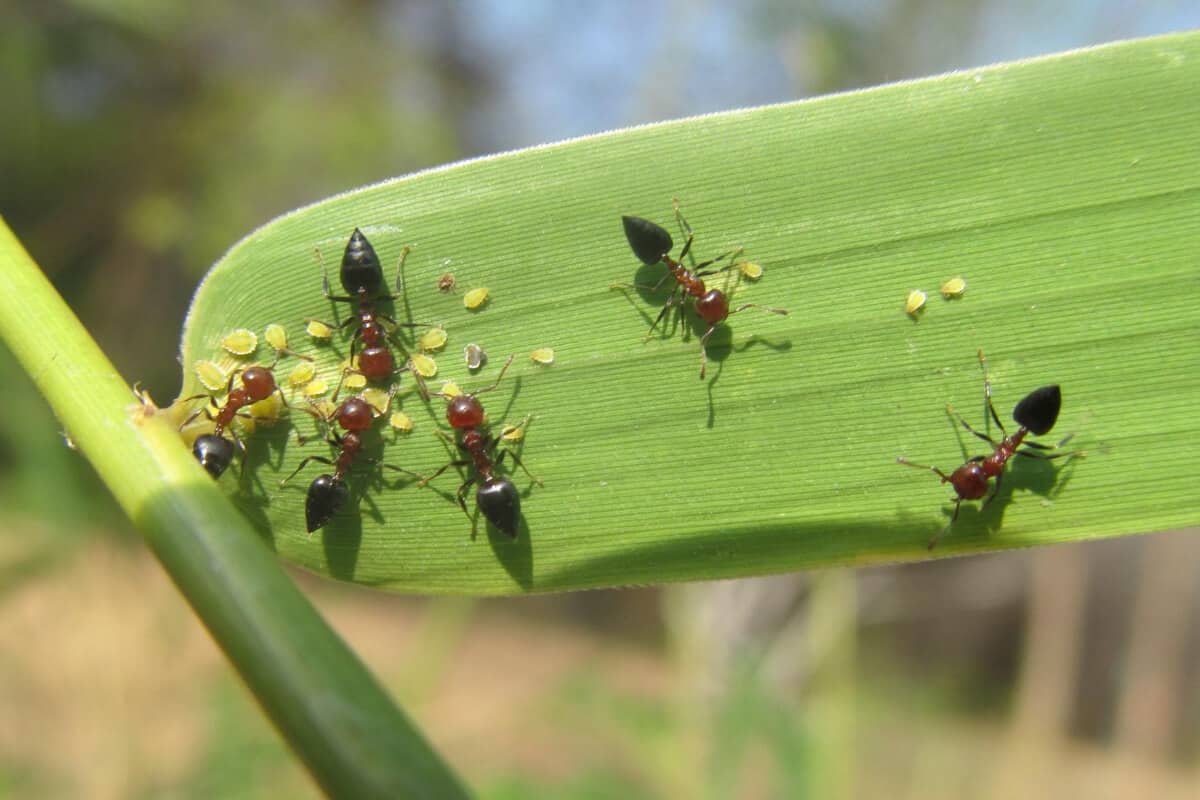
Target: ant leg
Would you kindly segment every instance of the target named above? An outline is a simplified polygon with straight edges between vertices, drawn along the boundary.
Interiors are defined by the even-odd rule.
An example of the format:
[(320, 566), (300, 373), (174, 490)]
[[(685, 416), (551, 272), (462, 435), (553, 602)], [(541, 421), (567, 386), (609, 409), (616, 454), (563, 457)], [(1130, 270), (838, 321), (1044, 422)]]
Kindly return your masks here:
[(345, 296), (335, 296), (331, 294), (327, 271), (320, 248), (314, 246), (314, 252), (317, 257), (323, 273), (323, 292), (325, 297), (330, 300), (350, 302), (357, 302), (356, 298)]
[(502, 464), (503, 460), (506, 455), (511, 456), (512, 460), (523, 470), (530, 479), (540, 487), (544, 487), (543, 481), (531, 473), (512, 449), (505, 448), (500, 450), (499, 456), (497, 458), (495, 463), (497, 467)]
[(765, 312), (780, 315), (787, 315), (789, 312), (785, 309), (768, 307), (753, 303), (748, 303), (737, 307), (729, 312), (730, 315), (737, 313), (750, 308), (757, 308)]
[(942, 482), (946, 483), (950, 482), (950, 477), (938, 468), (933, 466), (919, 464), (908, 460), (902, 457), (897, 457), (896, 463), (912, 467), (931, 471), (940, 476)]
[(946, 411), (957, 419), (960, 424), (969, 432), (973, 435), (995, 447), (999, 446), (991, 437), (972, 428), (960, 414), (949, 404), (946, 404)]
[(987, 507), (998, 494), (1001, 487), (1003, 475), (1003, 471), (1002, 471), (996, 475), (995, 482), (991, 490), (980, 506), (981, 511)]
[(334, 461), (326, 457), (320, 456), (309, 456), (304, 458), (293, 472), (280, 481), (280, 487), (282, 487), (305, 467), (311, 462), (317, 462), (332, 466), (336, 466)]
[(500, 383), (506, 371), (511, 364), (515, 356), (510, 354), (510, 355), (501, 369), (494, 383), (486, 388), (477, 390), (472, 394), (477, 395), (494, 390)]
[(718, 323), (712, 323), (700, 340), (701, 358), (701, 367), (699, 377), (703, 381), (706, 375), (707, 357), (707, 353), (706, 348), (707, 342), (711, 335), (714, 331)]
[[(693, 272), (697, 277), (704, 277), (729, 271), (734, 267), (736, 258), (744, 252), (744, 247), (739, 247), (721, 254), (714, 258), (696, 265)], [(728, 258), (731, 262), (723, 267), (709, 270), (704, 268), (719, 263)]]
[(681, 213), (678, 198), (673, 198), (672, 203), (677, 223), (681, 232), (685, 238), (685, 244), (680, 252), (679, 259), (681, 261), (689, 255), (694, 237), (693, 230)]
[(471, 516), (466, 507), (465, 495), (469, 488), (476, 483), (476, 477), (470, 477), (460, 485), (456, 493), (457, 501), (465, 514), (471, 519)]
[(669, 269), (654, 286), (649, 286), (642, 284), (617, 282), (608, 284), (610, 289), (622, 289), (631, 288), (655, 292), (659, 290), (669, 277), (673, 277)]
[(961, 497), (956, 502), (955, 508), (950, 521), (941, 531), (931, 538), (927, 545), (927, 550), (932, 551), (938, 542), (950, 529), (956, 520), (961, 506)]
[(446, 464), (429, 476), (424, 478), (419, 482), (418, 486), (422, 488), (426, 486), (433, 480), (452, 467), (456, 468), (466, 466), (471, 463), (466, 460), (455, 460)]
[[(977, 354), (984, 375), (985, 401), (987, 408), (991, 418), (997, 425), (1001, 431), (1004, 437), (1008, 436), (1001, 420), (994, 407), (992, 399), (990, 379), (986, 359), (981, 348)], [(985, 416), (985, 424), (989, 420)]]
[(403, 473), (417, 479), (422, 482), (426, 480), (424, 475), (393, 465), (384, 463), (379, 466), (392, 470)]
[[(671, 294), (668, 298), (661, 311), (652, 324), (642, 342), (648, 341), (652, 337), (655, 330), (662, 321), (667, 315), (671, 308), (676, 305), (676, 294), (673, 289)], [(681, 301), (679, 306), (682, 308)]]
[(404, 291), (403, 284), (403, 272), (407, 257), (411, 250), (411, 246), (405, 245), (402, 250), (397, 268), (397, 275), (395, 283), (395, 291), (397, 295), (401, 295)]

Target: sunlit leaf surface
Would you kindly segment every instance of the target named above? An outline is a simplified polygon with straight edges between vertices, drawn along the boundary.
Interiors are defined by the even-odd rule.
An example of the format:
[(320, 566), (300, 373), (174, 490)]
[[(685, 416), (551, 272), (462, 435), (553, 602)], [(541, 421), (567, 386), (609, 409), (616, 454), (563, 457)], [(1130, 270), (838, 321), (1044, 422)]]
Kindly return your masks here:
[[(392, 282), (402, 248), (408, 245), (404, 298), (383, 308), (401, 322), (440, 323), (448, 334), (430, 388), (451, 379), (468, 391), (490, 384), (509, 354), (517, 355), (500, 388), (482, 397), (495, 429), (533, 415), (518, 452), (543, 489), (507, 462), (504, 468), (522, 491), (523, 526), (515, 542), (488, 527), (467, 495), (478, 533), (452, 500), (461, 478), (451, 469), (427, 489), (363, 460), (351, 472), (352, 502), (327, 526), (310, 537), (304, 530), (305, 487), (328, 467), (313, 462), (283, 489), (278, 484), (307, 455), (331, 456), (301, 390), (286, 387), (295, 356), (279, 361), (291, 419), (248, 436), (249, 464), (240, 484), (236, 463), (221, 483), (281, 557), (337, 578), (404, 591), (490, 594), (698, 579), (926, 557), (925, 544), (949, 519), (951, 491), (931, 474), (899, 467), (897, 455), (950, 470), (987, 447), (956, 427), (944, 410), (950, 402), (978, 427), (985, 423), (978, 348), (989, 356), (1000, 417), (1035, 386), (1061, 383), (1065, 405), (1048, 444), (1068, 434), (1087, 457), (1048, 463), (1016, 458), (991, 506), (967, 503), (936, 555), (1154, 531), (1198, 522), (1194, 456), (1200, 377), (1200, 35), (1186, 34), (1133, 42), (788, 105), (718, 115), (624, 131), (447, 167), (347, 193), (275, 220), (247, 237), (216, 265), (197, 295), (184, 335), (185, 395), (203, 391), (192, 364), (222, 358), (221, 339), (235, 329), (285, 325), (289, 348), (313, 356), (331, 395), (350, 351), (349, 328), (321, 341), (305, 333), (306, 321), (344, 322), (353, 309), (324, 299), (318, 247), (335, 290), (342, 248), (356, 225), (371, 239)], [(696, 315), (642, 342), (667, 293), (611, 290), (610, 283), (655, 284), (664, 270), (642, 266), (625, 243), (620, 215), (645, 216), (675, 233), (673, 196), (696, 232), (694, 254), (703, 260), (740, 246), (763, 276), (736, 284), (734, 302), (786, 308), (788, 317), (746, 309), (711, 337), (708, 380), (701, 382)], [(392, 408), (412, 420), (411, 433), (378, 422), (370, 455), (427, 475), (449, 460), (443, 399), (421, 401), (407, 372)], [(460, 354), (469, 342), (487, 351), (484, 369), (469, 372)], [(928, 304), (913, 318), (904, 310), (913, 289), (928, 292)], [(960, 298), (945, 300), (938, 287), (961, 276), (967, 287)], [(487, 286), (487, 303), (468, 311), (463, 293)], [(529, 352), (552, 347), (553, 365), (534, 364)], [(421, 327), (397, 333), (414, 353)], [(262, 342), (251, 360), (270, 362), (274, 352)], [(448, 272), (459, 288), (438, 289)], [(293, 425), (311, 441), (296, 446)]]

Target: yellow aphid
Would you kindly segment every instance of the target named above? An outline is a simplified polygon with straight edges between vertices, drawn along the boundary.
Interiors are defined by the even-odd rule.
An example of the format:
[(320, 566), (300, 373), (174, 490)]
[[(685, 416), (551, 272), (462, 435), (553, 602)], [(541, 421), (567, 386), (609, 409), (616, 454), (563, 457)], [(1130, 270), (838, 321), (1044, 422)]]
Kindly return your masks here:
[(464, 347), (464, 358), (466, 365), (469, 370), (477, 370), (481, 368), (487, 355), (478, 344), (470, 343)]
[(247, 329), (236, 329), (224, 337), (221, 342), (221, 346), (233, 355), (242, 356), (250, 355), (257, 349), (258, 339), (255, 333)]
[(945, 282), (940, 288), (940, 292), (945, 299), (954, 299), (962, 296), (966, 288), (966, 283), (964, 279), (960, 277), (955, 277)]
[(368, 381), (365, 375), (358, 373), (349, 373), (344, 377), (343, 385), (349, 389), (356, 390), (366, 387)]
[(436, 351), (444, 346), (448, 338), (445, 329), (440, 327), (434, 327), (422, 334), (419, 338), (418, 343), (420, 348), (424, 351)]
[(318, 397), (326, 393), (329, 389), (327, 382), (321, 379), (317, 379), (308, 383), (304, 389), (304, 396), (311, 398)]
[(389, 422), (392, 428), (398, 431), (406, 433), (411, 432), (413, 428), (413, 423), (410, 417), (402, 411), (397, 411), (391, 414)]
[(411, 359), (413, 367), (418, 374), (425, 378), (432, 378), (437, 374), (438, 368), (435, 360), (427, 355), (419, 354), (414, 354)]
[(554, 363), (555, 354), (553, 349), (549, 348), (537, 348), (531, 352), (530, 357), (532, 361), (539, 364), (548, 365)]
[(755, 281), (761, 278), (763, 274), (763, 268), (758, 263), (747, 261), (742, 261), (737, 264), (742, 275), (749, 280)]
[(462, 390), (454, 381), (447, 381), (442, 385), (441, 394), (448, 398), (456, 397), (462, 395)]
[(905, 305), (905, 311), (908, 315), (915, 316), (924, 307), (927, 300), (927, 294), (921, 290), (917, 289), (911, 291), (907, 297)]
[(264, 337), (272, 348), (278, 351), (283, 351), (288, 349), (288, 342), (286, 330), (282, 325), (272, 323), (267, 326), (264, 333)]
[(374, 387), (364, 389), (359, 396), (364, 400), (374, 409), (377, 414), (381, 414), (385, 412), (390, 403), (391, 397), (388, 391)]
[(524, 439), (525, 431), (523, 425), (505, 425), (502, 429), (500, 435), (501, 440), (511, 442), (518, 442)]
[(316, 369), (313, 363), (305, 361), (292, 369), (288, 376), (288, 384), (294, 388), (302, 386), (311, 382), (315, 378)]
[(306, 331), (311, 337), (324, 340), (332, 337), (333, 333), (332, 329), (324, 323), (318, 320), (311, 319), (306, 322)]
[(466, 292), (463, 298), (464, 307), (470, 310), (479, 309), (488, 299), (490, 291), (486, 288), (475, 288)]
[(321, 400), (315, 404), (316, 411), (325, 419), (328, 420), (333, 419), (338, 407), (336, 404), (329, 400)]
[(253, 421), (263, 425), (272, 425), (279, 417), (283, 407), (282, 401), (278, 392), (273, 392), (270, 396), (249, 406), (248, 411), (250, 415), (250, 421), (243, 417), (239, 417), (243, 422)]
[(210, 391), (218, 391), (224, 389), (227, 384), (228, 377), (224, 370), (217, 364), (211, 361), (203, 360), (197, 360), (194, 364), (194, 370), (202, 385)]

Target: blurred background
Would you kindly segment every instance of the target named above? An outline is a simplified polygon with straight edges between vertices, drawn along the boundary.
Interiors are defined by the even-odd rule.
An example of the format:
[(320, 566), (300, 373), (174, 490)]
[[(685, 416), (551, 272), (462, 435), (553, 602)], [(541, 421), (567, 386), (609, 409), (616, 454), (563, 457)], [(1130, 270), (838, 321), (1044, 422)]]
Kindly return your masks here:
[[(172, 4), (133, 0), (6, 1), (0, 10), (0, 211), (126, 377), (168, 401), (179, 389), (178, 337), (191, 292), (209, 265), (239, 238), (277, 214), (343, 190), (450, 161), (668, 118), (783, 101), (1200, 25), (1194, 1), (1067, 0), (1059, 3), (930, 0), (562, 3), (471, 0), (443, 3), (300, 0), (271, 4)], [(307, 592), (483, 798), (1064, 797), (1198, 797), (1200, 789), (1200, 536), (1184, 533), (914, 565), (720, 583), (488, 601), (385, 596), (296, 574)], [(83, 460), (72, 451), (29, 381), (0, 346), (6, 412), (0, 423), (0, 797), (316, 797), (313, 787)]]

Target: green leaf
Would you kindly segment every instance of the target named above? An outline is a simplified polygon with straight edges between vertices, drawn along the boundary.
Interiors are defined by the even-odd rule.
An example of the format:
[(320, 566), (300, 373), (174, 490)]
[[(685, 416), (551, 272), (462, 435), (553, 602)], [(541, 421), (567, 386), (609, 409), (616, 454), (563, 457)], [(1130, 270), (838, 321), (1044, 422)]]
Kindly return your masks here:
[[(320, 372), (333, 384), (350, 336), (320, 347), (302, 333), (305, 318), (347, 317), (322, 296), (316, 247), (334, 274), (349, 232), (360, 226), (381, 254), (390, 281), (402, 246), (411, 245), (400, 319), (444, 323), (450, 336), (439, 373), (471, 390), (492, 382), (507, 353), (517, 357), (503, 384), (485, 398), (494, 422), (534, 415), (521, 455), (544, 489), (515, 470), (527, 527), (514, 543), (478, 522), (478, 537), (453, 501), (454, 470), (421, 490), (363, 461), (352, 470), (352, 506), (311, 538), (303, 529), (305, 486), (325, 467), (313, 463), (283, 489), (277, 483), (307, 455), (333, 456), (319, 440), (297, 447), (284, 424), (249, 438), (250, 466), (241, 486), (232, 468), (221, 484), (283, 558), (338, 578), (401, 591), (494, 594), (752, 575), (814, 567), (925, 558), (925, 543), (949, 520), (951, 492), (930, 475), (896, 466), (897, 455), (950, 470), (985, 446), (957, 428), (944, 409), (951, 402), (977, 427), (984, 424), (978, 349), (987, 352), (1000, 415), (1038, 385), (1061, 383), (1065, 404), (1052, 438), (1070, 433), (1085, 459), (1010, 462), (999, 497), (984, 510), (970, 501), (935, 553), (943, 555), (1160, 530), (1200, 522), (1194, 490), (1200, 355), (1200, 35), (1181, 33), (797, 103), (683, 120), (477, 160), (356, 190), (286, 215), (253, 232), (215, 266), (195, 299), (182, 343), (190, 393), (200, 391), (190, 365), (219, 354), (219, 338), (233, 328), (286, 324), (295, 348), (318, 357)], [(701, 259), (741, 245), (766, 274), (737, 288), (735, 301), (787, 308), (786, 318), (746, 309), (711, 337), (708, 381), (699, 381), (698, 328), (686, 324), (641, 341), (664, 296), (610, 290), (609, 283), (658, 279), (634, 258), (622, 234), (621, 214), (641, 215), (673, 229), (671, 197), (679, 197)], [(444, 403), (403, 397), (413, 434), (382, 434), (381, 459), (427, 475), (450, 458), (434, 431), (444, 427)], [(492, 300), (475, 314), (434, 285), (447, 270), (465, 287), (487, 286)], [(491, 365), (471, 378), (458, 352), (469, 341), (487, 349)], [(929, 291), (928, 306), (915, 322), (902, 309), (913, 288)], [(946, 302), (936, 288), (956, 275), (968, 282), (963, 298)], [(311, 437), (318, 429), (294, 395), (290, 420)], [(558, 354), (549, 368), (530, 363), (529, 351), (547, 345)]]

